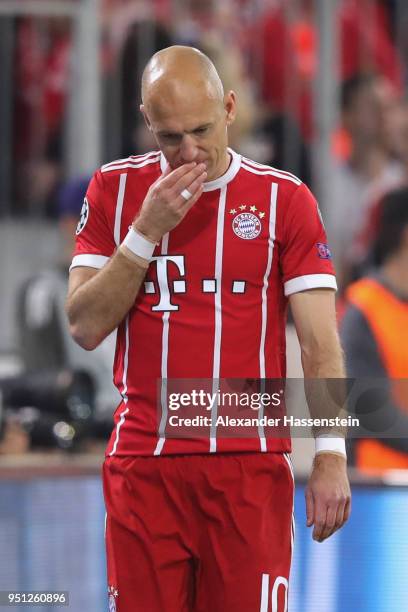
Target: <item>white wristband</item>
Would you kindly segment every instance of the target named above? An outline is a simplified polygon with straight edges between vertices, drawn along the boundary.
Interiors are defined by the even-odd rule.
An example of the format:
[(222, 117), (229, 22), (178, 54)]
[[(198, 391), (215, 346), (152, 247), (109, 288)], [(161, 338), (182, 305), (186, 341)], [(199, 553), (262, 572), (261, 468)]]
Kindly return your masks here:
[(322, 452), (333, 452), (337, 453), (342, 454), (346, 457), (345, 439), (341, 437), (328, 437), (320, 436), (315, 439), (315, 454)]
[(122, 244), (126, 246), (131, 252), (140, 257), (147, 260), (150, 260), (153, 254), (156, 244), (151, 242), (142, 235), (136, 231), (135, 231), (131, 225), (128, 232)]

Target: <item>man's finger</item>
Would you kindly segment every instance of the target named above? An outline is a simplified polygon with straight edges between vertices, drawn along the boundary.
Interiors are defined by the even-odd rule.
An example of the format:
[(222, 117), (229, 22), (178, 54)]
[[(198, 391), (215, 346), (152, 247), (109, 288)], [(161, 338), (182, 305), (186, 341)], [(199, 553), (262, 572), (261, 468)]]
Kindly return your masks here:
[(190, 203), (193, 197), (195, 197), (198, 190), (201, 190), (200, 194), (201, 196), (203, 184), (207, 175), (206, 172), (204, 172), (198, 176), (187, 188), (187, 189), (192, 196), (186, 199), (181, 193), (177, 201), (176, 201), (182, 210)]
[(344, 523), (348, 521), (351, 513), (351, 498), (349, 497), (346, 502), (344, 512)]
[(206, 168), (205, 164), (201, 163), (180, 177), (175, 184), (173, 184), (171, 189), (175, 192), (176, 198), (180, 195), (184, 189), (188, 189), (191, 191), (190, 187), (195, 180), (205, 172), (206, 172)]
[(327, 508), (325, 524), (321, 534), (321, 541), (322, 541), (329, 537), (333, 534), (336, 529), (337, 514), (338, 510), (338, 505), (334, 505)]
[(313, 524), (314, 520), (314, 503), (313, 494), (307, 489), (305, 493), (306, 507), (306, 514), (307, 524), (306, 522), (307, 527), (309, 527)]
[(336, 529), (338, 529), (342, 527), (346, 521), (346, 511), (347, 499), (340, 504), (340, 505), (338, 509), (336, 520)]
[(318, 500), (315, 500), (314, 524), (313, 537), (316, 541), (322, 541), (322, 536), (324, 532), (326, 526), (327, 518), (327, 505)]
[(171, 169), (170, 165), (167, 166), (165, 171), (159, 179), (161, 185), (167, 189), (173, 188), (180, 179), (182, 177), (187, 174), (193, 170), (197, 167), (197, 162), (191, 162), (180, 166), (174, 170)]
[(156, 180), (151, 186), (152, 187), (162, 182), (169, 176), (170, 176), (173, 171), (169, 163), (167, 165), (164, 171)]
[(347, 500), (344, 501), (340, 503), (339, 503), (336, 515), (336, 519), (335, 526), (330, 535), (332, 535), (338, 530), (342, 527), (347, 520), (346, 513), (347, 504)]
[(181, 212), (183, 216), (184, 217), (187, 213), (198, 200), (202, 194), (203, 190), (203, 182), (200, 187), (197, 188), (193, 196), (187, 200), (184, 200), (184, 202), (180, 209)]

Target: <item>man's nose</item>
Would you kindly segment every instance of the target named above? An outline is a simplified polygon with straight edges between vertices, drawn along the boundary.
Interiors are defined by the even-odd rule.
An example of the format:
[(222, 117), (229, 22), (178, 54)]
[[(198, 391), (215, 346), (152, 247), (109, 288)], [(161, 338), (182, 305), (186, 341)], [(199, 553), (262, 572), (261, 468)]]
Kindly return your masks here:
[(182, 160), (186, 163), (188, 163), (196, 160), (198, 153), (198, 149), (195, 142), (193, 135), (185, 134), (182, 139), (180, 149), (180, 153)]

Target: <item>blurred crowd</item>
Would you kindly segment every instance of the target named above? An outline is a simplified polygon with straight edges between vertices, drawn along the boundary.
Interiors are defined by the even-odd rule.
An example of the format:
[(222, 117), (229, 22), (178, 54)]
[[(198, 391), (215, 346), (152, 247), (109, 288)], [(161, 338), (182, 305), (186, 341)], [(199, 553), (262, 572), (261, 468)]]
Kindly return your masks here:
[[(226, 89), (236, 90), (240, 112), (230, 134), (231, 146), (256, 160), (294, 172), (313, 189), (315, 176), (313, 161), (315, 137), (314, 86), (318, 69), (320, 34), (317, 24), (316, 3), (312, 0), (222, 0), (101, 0), (101, 37), (100, 52), (103, 75), (104, 142), (103, 161), (147, 151), (155, 147), (139, 113), (141, 71), (150, 55), (171, 44), (189, 44), (204, 50), (216, 64)], [(399, 2), (374, 0), (340, 0), (337, 4), (336, 20), (339, 48), (338, 67), (338, 121), (332, 132), (333, 170), (330, 201), (321, 203), (339, 282), (338, 317), (349, 323), (349, 309), (362, 307), (352, 301), (350, 290), (360, 279), (373, 276), (401, 303), (399, 323), (408, 328), (408, 275), (394, 261), (407, 264), (408, 236), (406, 210), (408, 206), (408, 128), (406, 16), (398, 12)], [(21, 17), (15, 20), (13, 187), (13, 214), (57, 218), (68, 245), (64, 264), (68, 263), (73, 220), (78, 217), (88, 177), (67, 178), (65, 174), (64, 144), (70, 84), (70, 63), (73, 40), (72, 25), (68, 19)], [(41, 335), (39, 322), (33, 316), (36, 337), (23, 310), (32, 313), (41, 301), (39, 295), (58, 311), (58, 298), (43, 295), (56, 293), (54, 285), (66, 282), (66, 271), (52, 271), (55, 280), (31, 279), (20, 294), (19, 327), (27, 333), (20, 339), (23, 355), (28, 355), (34, 346), (49, 347), (48, 363), (57, 363), (60, 370), (78, 364), (76, 355), (65, 348), (68, 342), (62, 323), (48, 318)], [(408, 377), (408, 355), (402, 356), (398, 375)], [(397, 410), (408, 406), (406, 398), (394, 400), (390, 389), (389, 398)], [(396, 371), (384, 359), (382, 375), (393, 377)], [(348, 341), (354, 334), (346, 330), (345, 342), (352, 352), (360, 349)], [(38, 357), (26, 366), (31, 373), (42, 360)], [(391, 203), (395, 208), (391, 223), (385, 208)], [(382, 340), (372, 335), (382, 359)], [(388, 232), (388, 247), (382, 250), (384, 234)], [(349, 376), (364, 375), (358, 370), (349, 369)], [(61, 336), (49, 346), (50, 335)]]
[[(105, 128), (109, 124), (102, 160), (143, 152), (155, 146), (143, 124), (138, 108), (140, 96), (140, 76), (147, 59), (157, 50), (174, 43), (194, 45), (207, 53), (214, 61), (221, 74), (226, 89), (233, 88), (238, 92), (239, 117), (231, 130), (231, 146), (260, 161), (294, 172), (313, 188), (312, 154), (314, 139), (313, 89), (318, 66), (319, 40), (315, 2), (311, 0), (250, 2), (246, 0), (230, 0), (220, 3), (209, 0), (157, 0), (150, 2), (139, 0), (102, 0), (101, 5), (101, 61), (104, 85)], [(408, 108), (405, 98), (405, 68), (403, 43), (396, 49), (397, 31), (392, 2), (344, 0), (338, 3), (337, 20), (339, 44), (339, 122), (333, 133), (332, 149), (335, 166), (332, 200), (322, 204), (342, 286), (346, 285), (368, 254), (375, 225), (376, 205), (384, 193), (404, 182), (408, 171)], [(70, 54), (72, 43), (72, 24), (68, 18), (28, 18), (16, 18), (14, 144), (14, 211), (38, 215), (58, 216), (57, 195), (64, 178), (64, 145), (67, 104), (70, 94)], [(106, 141), (114, 128), (118, 132), (113, 144)]]

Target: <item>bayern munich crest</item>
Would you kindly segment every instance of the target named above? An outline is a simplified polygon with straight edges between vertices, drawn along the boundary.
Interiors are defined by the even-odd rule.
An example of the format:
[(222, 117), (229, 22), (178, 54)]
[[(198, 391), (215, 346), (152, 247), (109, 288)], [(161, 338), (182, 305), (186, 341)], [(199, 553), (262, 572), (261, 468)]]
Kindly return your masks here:
[[(255, 239), (261, 233), (262, 227), (260, 219), (252, 212), (241, 212), (234, 217), (232, 224), (233, 230), (236, 235), (240, 238), (247, 240)], [(251, 208), (257, 208), (253, 206)]]

